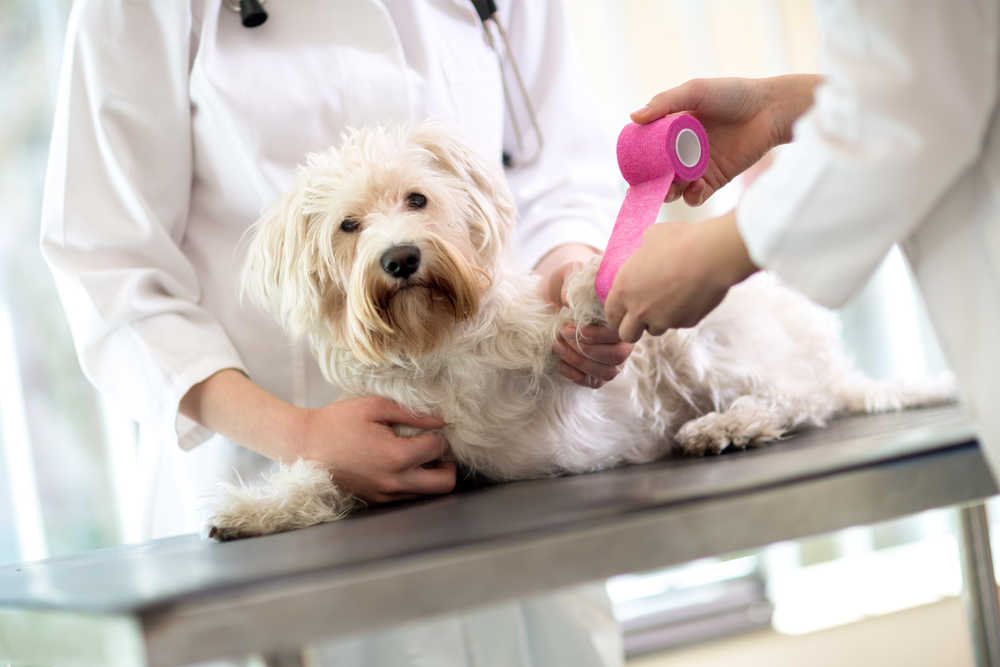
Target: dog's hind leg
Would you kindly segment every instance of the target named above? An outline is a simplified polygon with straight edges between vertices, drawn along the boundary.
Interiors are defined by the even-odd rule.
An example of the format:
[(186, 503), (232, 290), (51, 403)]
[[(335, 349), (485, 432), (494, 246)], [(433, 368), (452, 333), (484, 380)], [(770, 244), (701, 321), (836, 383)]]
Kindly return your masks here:
[(792, 398), (769, 398), (752, 395), (738, 397), (726, 410), (710, 412), (689, 421), (682, 426), (673, 439), (684, 453), (698, 455), (709, 453), (720, 453), (729, 446), (743, 448), (778, 439), (796, 427), (807, 424), (822, 426), (835, 410), (833, 403), (822, 401), (808, 401)]
[(931, 380), (899, 381), (877, 381), (854, 373), (832, 392), (803, 393), (796, 396), (782, 396), (774, 397), (747, 395), (738, 398), (725, 410), (707, 413), (684, 424), (674, 438), (681, 450), (690, 454), (719, 453), (731, 445), (742, 448), (778, 439), (794, 429), (804, 425), (823, 426), (833, 415), (846, 412), (867, 413), (891, 411), (920, 406), (948, 402), (955, 399), (955, 385), (950, 375)]
[(339, 519), (347, 515), (359, 501), (337, 487), (327, 470), (302, 459), (291, 465), (281, 465), (275, 470), (263, 476), (263, 483), (256, 485), (220, 483), (208, 524), (208, 536), (222, 541), (282, 532)]

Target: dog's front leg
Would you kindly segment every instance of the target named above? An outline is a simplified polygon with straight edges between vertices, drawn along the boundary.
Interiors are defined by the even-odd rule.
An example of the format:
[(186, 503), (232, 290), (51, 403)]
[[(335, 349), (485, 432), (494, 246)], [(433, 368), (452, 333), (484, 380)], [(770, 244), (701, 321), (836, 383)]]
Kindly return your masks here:
[(581, 269), (567, 276), (565, 288), (566, 300), (569, 310), (569, 320), (578, 326), (592, 324), (607, 325), (603, 306), (597, 296), (595, 288), (596, 275), (601, 261), (601, 255), (596, 255), (583, 265)]
[(339, 488), (325, 469), (311, 462), (300, 460), (290, 465), (280, 464), (276, 469), (263, 475), (262, 482), (256, 485), (245, 484), (242, 480), (236, 484), (221, 482), (214, 502), (208, 525), (208, 536), (222, 541), (283, 532), (340, 519), (347, 515), (360, 501)]

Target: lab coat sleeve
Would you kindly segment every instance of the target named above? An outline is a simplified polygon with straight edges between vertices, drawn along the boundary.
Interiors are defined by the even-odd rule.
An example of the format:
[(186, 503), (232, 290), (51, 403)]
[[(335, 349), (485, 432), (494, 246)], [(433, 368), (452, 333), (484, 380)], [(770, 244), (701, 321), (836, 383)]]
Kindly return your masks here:
[(178, 403), (190, 387), (223, 368), (243, 369), (242, 361), (221, 326), (201, 305), (197, 272), (182, 251), (192, 176), (192, 154), (188, 76), (192, 45), (188, 3), (115, 0), (77, 0), (70, 16), (45, 188), (42, 216), (42, 250), (56, 278), (82, 367), (88, 378), (109, 400), (164, 439), (190, 447), (207, 438), (209, 431), (178, 415)]
[(537, 161), (525, 164), (519, 157), (530, 157), (535, 143), (535, 136), (508, 58), (504, 62), (508, 87), (525, 144), (525, 151), (519, 156), (509, 110), (505, 115), (504, 147), (514, 158), (514, 166), (507, 169), (508, 179), (518, 205), (520, 220), (513, 240), (518, 261), (533, 267), (551, 248), (568, 243), (580, 243), (604, 250), (623, 194), (622, 180), (617, 171), (613, 139), (602, 130), (593, 112), (595, 105), (579, 67), (562, 0), (522, 0), (501, 4), (501, 20), (507, 28), (512, 53), (519, 66), (543, 135), (543, 149)]
[(738, 225), (753, 260), (820, 303), (837, 307), (860, 289), (893, 244), (906, 238), (980, 153), (997, 92), (995, 0), (911, 3), (852, 1), (818, 3), (819, 18), (823, 28), (825, 81), (817, 91), (815, 105), (794, 126), (794, 141), (779, 154), (774, 165), (747, 190), (738, 210)]

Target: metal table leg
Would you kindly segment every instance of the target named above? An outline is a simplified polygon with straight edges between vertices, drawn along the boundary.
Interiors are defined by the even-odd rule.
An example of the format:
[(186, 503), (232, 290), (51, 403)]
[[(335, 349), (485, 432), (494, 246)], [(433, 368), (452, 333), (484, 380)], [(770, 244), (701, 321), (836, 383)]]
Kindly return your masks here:
[(959, 509), (959, 538), (964, 584), (964, 595), (967, 618), (971, 634), (973, 653), (976, 667), (1000, 667), (1000, 622), (986, 508), (984, 503)]
[(307, 664), (302, 651), (295, 651), (265, 654), (263, 660), (266, 667), (303, 667)]

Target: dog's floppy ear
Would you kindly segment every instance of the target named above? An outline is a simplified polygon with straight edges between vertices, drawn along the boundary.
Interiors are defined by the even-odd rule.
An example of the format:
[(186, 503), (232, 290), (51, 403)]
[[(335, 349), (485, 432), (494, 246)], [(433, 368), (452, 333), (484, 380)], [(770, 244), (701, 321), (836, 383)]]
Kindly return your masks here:
[(498, 163), (492, 164), (467, 145), (455, 138), (454, 134), (437, 123), (425, 122), (411, 129), (410, 140), (429, 153), (440, 170), (463, 179), (470, 186), (465, 191), (468, 196), (469, 207), (467, 218), (473, 242), (485, 259), (496, 261), (512, 233), (516, 220), (516, 208), (504, 175)]
[(306, 246), (306, 239), (309, 221), (306, 208), (307, 186), (304, 174), (300, 172), (294, 186), (266, 210), (250, 229), (246, 256), (241, 277), (241, 296), (247, 297), (281, 322), (289, 332), (294, 334), (302, 331), (303, 319), (310, 317), (303, 309), (309, 310), (311, 301), (308, 297), (316, 287), (308, 272), (309, 262), (302, 261)]

